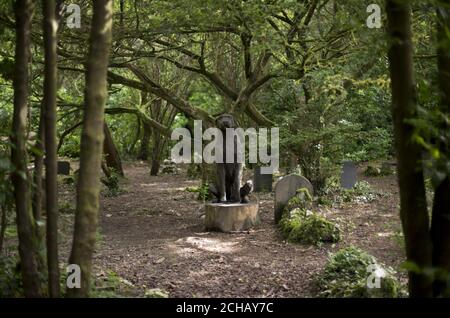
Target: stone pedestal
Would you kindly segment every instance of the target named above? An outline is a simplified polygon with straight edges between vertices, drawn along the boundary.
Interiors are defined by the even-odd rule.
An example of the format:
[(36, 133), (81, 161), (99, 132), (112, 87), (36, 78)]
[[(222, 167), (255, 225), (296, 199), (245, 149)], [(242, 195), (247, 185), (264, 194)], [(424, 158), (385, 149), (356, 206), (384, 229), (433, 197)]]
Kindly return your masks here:
[(205, 206), (205, 227), (207, 231), (213, 231), (228, 232), (248, 230), (259, 224), (260, 220), (258, 212), (259, 207), (258, 203), (251, 202), (247, 204), (235, 203), (231, 204), (217, 203), (207, 203)]

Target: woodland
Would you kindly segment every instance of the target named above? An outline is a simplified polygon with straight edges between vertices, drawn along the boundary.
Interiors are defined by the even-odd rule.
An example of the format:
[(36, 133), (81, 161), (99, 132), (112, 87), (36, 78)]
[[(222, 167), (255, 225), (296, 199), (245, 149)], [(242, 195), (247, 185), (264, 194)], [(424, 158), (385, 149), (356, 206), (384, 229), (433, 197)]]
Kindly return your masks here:
[[(21, 0), (0, 1), (0, 298), (118, 297), (171, 298), (233, 297), (296, 298), (304, 297), (355, 298), (450, 298), (450, 0)], [(205, 206), (213, 199), (208, 186), (218, 178), (212, 163), (174, 163), (170, 151), (177, 141), (170, 137), (176, 128), (194, 131), (194, 121), (202, 121), (204, 129), (215, 126), (217, 117), (231, 113), (240, 128), (279, 128), (279, 169), (273, 173), (270, 189), (251, 192), (249, 201), (258, 203), (260, 223), (254, 228), (226, 233), (205, 230)], [(288, 201), (279, 219), (273, 215), (278, 181), (293, 175), (308, 179), (314, 192), (300, 190)], [(347, 161), (356, 166), (356, 183), (350, 188), (342, 186), (343, 166)], [(261, 163), (252, 163), (246, 158), (242, 181), (253, 180)]]

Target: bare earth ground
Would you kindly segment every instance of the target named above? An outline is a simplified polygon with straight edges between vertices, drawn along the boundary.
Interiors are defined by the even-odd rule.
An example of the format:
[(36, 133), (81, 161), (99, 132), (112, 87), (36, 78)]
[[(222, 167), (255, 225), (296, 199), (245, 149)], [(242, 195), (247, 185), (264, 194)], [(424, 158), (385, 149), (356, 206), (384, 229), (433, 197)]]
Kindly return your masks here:
[[(148, 172), (148, 165), (141, 163), (125, 164), (126, 179), (122, 183), (125, 192), (115, 197), (101, 197), (100, 234), (94, 261), (95, 272), (98, 278), (106, 277), (108, 272), (115, 272), (129, 287), (126, 295), (142, 297), (147, 289), (159, 288), (168, 292), (171, 297), (315, 297), (313, 279), (324, 267), (329, 253), (350, 245), (361, 247), (387, 265), (397, 268), (403, 260), (403, 253), (398, 233), (400, 229), (398, 213), (398, 194), (395, 176), (372, 178), (368, 179), (361, 175), (359, 179), (366, 179), (382, 195), (369, 204), (359, 203), (349, 203), (339, 207), (321, 208), (322, 212), (339, 224), (342, 230), (343, 241), (335, 245), (325, 244), (320, 247), (291, 244), (284, 242), (273, 223), (273, 194), (255, 194), (253, 200), (259, 199), (262, 224), (258, 229), (245, 233), (226, 234), (203, 232), (203, 203), (196, 200), (196, 194), (185, 191), (185, 187), (198, 185), (198, 181), (190, 180), (183, 174), (152, 177)], [(62, 234), (65, 246), (61, 256), (66, 261), (70, 243), (70, 235), (64, 229)], [(73, 202), (73, 188), (66, 189), (60, 194)], [(72, 222), (73, 215), (62, 215), (68, 226)], [(404, 280), (403, 274), (398, 275)]]

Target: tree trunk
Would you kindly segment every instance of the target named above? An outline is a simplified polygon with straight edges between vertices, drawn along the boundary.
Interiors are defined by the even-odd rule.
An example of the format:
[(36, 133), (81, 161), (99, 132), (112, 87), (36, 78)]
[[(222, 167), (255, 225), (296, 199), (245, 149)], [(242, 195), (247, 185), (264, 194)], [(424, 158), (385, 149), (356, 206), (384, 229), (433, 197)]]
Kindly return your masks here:
[(152, 176), (156, 176), (158, 175), (161, 164), (161, 160), (163, 147), (162, 146), (163, 142), (159, 133), (156, 132), (154, 138), (154, 145), (152, 151), (152, 155), (151, 166), (150, 175)]
[(148, 160), (149, 154), (149, 145), (151, 134), (151, 128), (149, 124), (144, 121), (143, 124), (143, 136), (141, 142), (140, 150), (137, 158), (144, 161)]
[(137, 143), (139, 140), (141, 133), (141, 120), (139, 116), (136, 116), (136, 122), (137, 126), (136, 133), (135, 137), (130, 145), (127, 149), (127, 153), (129, 154), (133, 154)]
[(104, 138), (103, 149), (105, 156), (106, 166), (122, 176), (124, 176), (123, 168), (122, 165), (119, 153), (115, 145), (113, 140), (112, 135), (108, 126), (105, 121), (104, 126)]
[(44, 92), (43, 105), (45, 121), (45, 141), (46, 157), (45, 161), (46, 173), (46, 196), (47, 233), (46, 238), (47, 252), (48, 282), (49, 296), (54, 298), (60, 296), (59, 266), (58, 253), (58, 208), (57, 185), (57, 157), (56, 124), (56, 103), (57, 81), (57, 60), (56, 41), (57, 31), (56, 8), (54, 0), (42, 0), (43, 12), (44, 48), (45, 55), (44, 74)]
[[(450, 297), (450, 287), (448, 284), (448, 279), (450, 272), (450, 179), (447, 172), (445, 179), (439, 184), (435, 190), (433, 208), (431, 232), (433, 243), (433, 267), (440, 273), (433, 284), (434, 297)], [(437, 7), (437, 19), (438, 63), (439, 84), (441, 94), (440, 107), (440, 111), (448, 116), (450, 115), (450, 58), (448, 54), (450, 46), (450, 39), (447, 32), (450, 30), (450, 0), (445, 0), (440, 2), (448, 7)], [(443, 142), (439, 142), (438, 147), (446, 163), (450, 156), (450, 152), (449, 145)], [(450, 128), (447, 123), (441, 129), (441, 135), (448, 135)], [(445, 166), (441, 167), (445, 172)]]
[(36, 147), (39, 153), (35, 154), (34, 165), (34, 178), (33, 176), (34, 189), (32, 201), (32, 209), (35, 220), (40, 220), (42, 215), (43, 197), (43, 182), (42, 173), (43, 175), (44, 156), (45, 138), (44, 107), (42, 103), (40, 111), (39, 125), (38, 132), (36, 138)]
[(0, 255), (2, 254), (3, 248), (4, 239), (6, 230), (7, 222), (7, 209), (6, 204), (2, 204), (1, 206), (0, 204), (0, 212), (1, 216), (0, 217)]
[(29, 84), (28, 64), (30, 57), (30, 30), (33, 7), (31, 0), (17, 0), (15, 3), (16, 34), (15, 60), (13, 86), (14, 88), (14, 108), (11, 140), (13, 145), (11, 153), (11, 160), (16, 169), (12, 174), (12, 182), (14, 186), (14, 192), (16, 207), (18, 236), (19, 242), (19, 252), (21, 263), (22, 280), (25, 294), (26, 297), (40, 297), (42, 294), (39, 271), (39, 258), (37, 248), (37, 234), (35, 221), (32, 214), (31, 205), (30, 183), (27, 165), (26, 136)]
[(107, 96), (107, 73), (112, 31), (112, 0), (95, 0), (93, 4), (93, 14), (90, 39), (90, 47), (87, 62), (85, 94), (85, 107), (81, 140), (79, 179), (77, 186), (77, 204), (73, 242), (69, 263), (80, 266), (81, 272), (81, 288), (67, 289), (67, 297), (85, 297), (89, 296), (92, 259), (94, 250), (99, 210), (100, 176), (104, 123), (104, 108)]
[(388, 16), (388, 29), (390, 40), (389, 58), (392, 96), (392, 110), (394, 125), (396, 150), (398, 165), (398, 178), (400, 190), (400, 213), (405, 241), (407, 260), (420, 270), (418, 271), (409, 270), (409, 289), (410, 297), (432, 297), (431, 284), (432, 279), (424, 271), (431, 268), (431, 243), (427, 205), (425, 193), (423, 170), (421, 163), (421, 149), (413, 140), (414, 127), (404, 121), (417, 117), (417, 111), (413, 64), (413, 54), (411, 34), (410, 7), (405, 1), (388, 0), (386, 5)]

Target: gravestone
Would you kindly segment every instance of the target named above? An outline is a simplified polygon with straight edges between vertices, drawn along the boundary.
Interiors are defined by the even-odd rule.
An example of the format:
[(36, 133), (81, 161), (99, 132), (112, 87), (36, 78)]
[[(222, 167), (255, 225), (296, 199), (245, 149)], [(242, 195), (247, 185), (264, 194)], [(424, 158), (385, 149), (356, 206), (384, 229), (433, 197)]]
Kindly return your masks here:
[(272, 190), (272, 180), (273, 174), (262, 174), (261, 171), (261, 167), (257, 165), (254, 169), (253, 184), (253, 192), (271, 192)]
[(341, 176), (341, 187), (346, 189), (350, 189), (353, 188), (357, 181), (357, 170), (356, 166), (353, 162), (349, 161), (345, 161), (343, 165), (343, 170)]
[(207, 231), (212, 231), (229, 232), (249, 230), (260, 223), (260, 219), (258, 211), (259, 207), (258, 203), (252, 202), (247, 204), (237, 203), (207, 203), (205, 206), (205, 227)]
[(297, 190), (304, 188), (308, 189), (309, 193), (313, 196), (313, 187), (310, 181), (303, 176), (295, 175), (290, 175), (284, 177), (278, 181), (275, 187), (275, 198), (274, 217), (276, 224), (280, 221), (285, 207), (289, 201), (297, 192)]
[(66, 161), (58, 161), (57, 164), (57, 174), (64, 175), (70, 175), (70, 162)]

